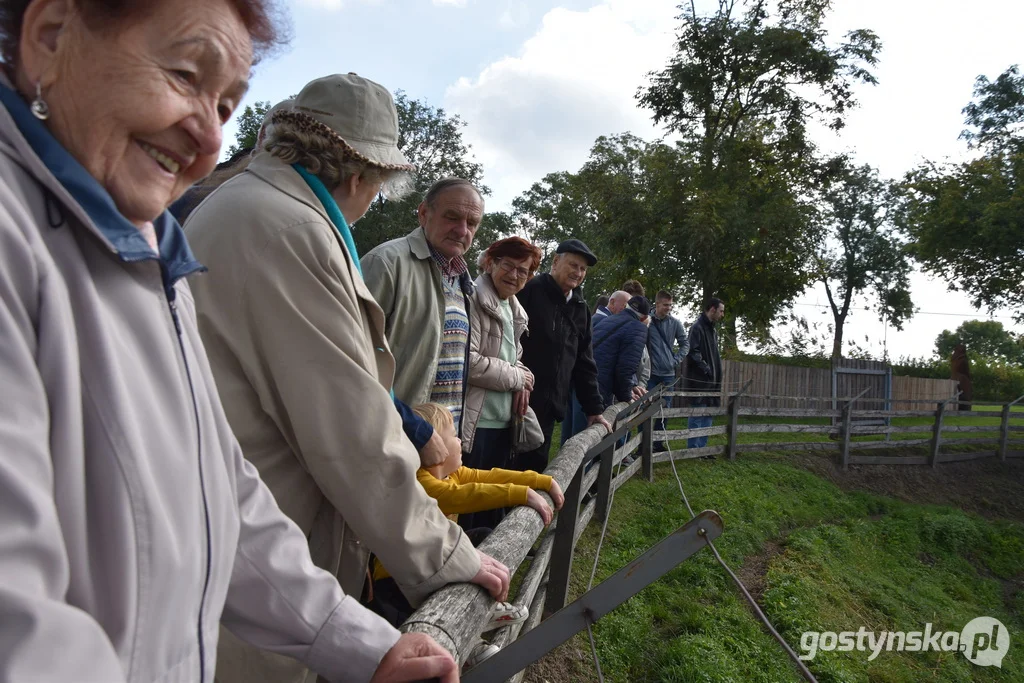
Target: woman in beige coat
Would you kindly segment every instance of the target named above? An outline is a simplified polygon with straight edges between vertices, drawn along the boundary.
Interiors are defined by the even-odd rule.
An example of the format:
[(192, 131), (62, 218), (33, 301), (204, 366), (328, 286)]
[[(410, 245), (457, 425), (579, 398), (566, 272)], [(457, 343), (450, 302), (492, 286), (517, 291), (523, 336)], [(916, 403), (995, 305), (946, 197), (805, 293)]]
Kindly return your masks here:
[[(468, 386), (462, 425), (462, 440), (465, 466), (477, 469), (507, 468), (511, 459), (513, 417), (525, 414), (534, 382), (533, 373), (519, 361), (522, 353), (520, 339), (527, 327), (528, 315), (515, 297), (540, 265), (541, 250), (520, 237), (511, 237), (494, 242), (481, 257), (483, 273), (476, 279), (471, 312)], [(460, 515), (460, 524), (465, 529), (484, 527), (492, 528), (504, 517), (504, 509)]]

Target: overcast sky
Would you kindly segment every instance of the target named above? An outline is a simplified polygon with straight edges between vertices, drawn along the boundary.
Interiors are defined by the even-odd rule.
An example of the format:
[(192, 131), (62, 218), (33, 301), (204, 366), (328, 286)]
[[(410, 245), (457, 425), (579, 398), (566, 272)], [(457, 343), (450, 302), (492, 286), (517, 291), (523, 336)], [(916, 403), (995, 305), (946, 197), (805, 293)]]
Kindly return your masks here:
[[(629, 131), (648, 140), (660, 135), (633, 97), (648, 72), (663, 67), (671, 54), (679, 11), (675, 2), (659, 0), (561, 0), (296, 0), (289, 4), (295, 36), (288, 50), (258, 66), (247, 101), (277, 101), (297, 92), (308, 81), (331, 72), (354, 72), (460, 115), (467, 125), (463, 133), (485, 170), (485, 183), (494, 190), (487, 209), (508, 209), (511, 200), (548, 172), (579, 169), (597, 136)], [(977, 0), (969, 5), (945, 0), (837, 0), (827, 26), (837, 39), (850, 29), (869, 28), (884, 42), (875, 86), (859, 90), (860, 107), (851, 113), (842, 136), (820, 132), (816, 142), (827, 151), (849, 151), (859, 162), (875, 165), (884, 176), (897, 177), (923, 160), (962, 159), (965, 149), (957, 137), (963, 126), (962, 107), (970, 100), (975, 77), (983, 73), (992, 79), (1012, 64), (1024, 62), (1020, 33), (1024, 17), (1024, 3), (1007, 0)], [(911, 293), (921, 312), (900, 332), (888, 330), (869, 312), (855, 312), (847, 329), (860, 345), (879, 353), (886, 338), (890, 357), (930, 355), (938, 332), (987, 312), (975, 313), (967, 296), (948, 292), (943, 282), (916, 274)], [(812, 289), (799, 298), (794, 312), (827, 323), (824, 292)], [(994, 311), (994, 315), (1011, 327), (1011, 311)], [(234, 121), (225, 132), (227, 141), (234, 138)], [(698, 9), (718, 4), (697, 0)]]

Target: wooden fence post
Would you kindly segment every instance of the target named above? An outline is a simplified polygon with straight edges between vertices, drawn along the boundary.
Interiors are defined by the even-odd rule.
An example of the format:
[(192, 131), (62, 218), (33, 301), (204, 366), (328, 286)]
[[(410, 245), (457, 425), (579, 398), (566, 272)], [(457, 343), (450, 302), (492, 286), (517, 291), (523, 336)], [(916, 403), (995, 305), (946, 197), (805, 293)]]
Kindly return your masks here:
[(848, 470), (851, 436), (852, 423), (853, 401), (850, 401), (843, 407), (841, 431), (842, 438), (841, 455), (841, 463), (843, 471)]
[(738, 435), (737, 431), (738, 423), (738, 414), (740, 405), (739, 394), (729, 398), (728, 411), (728, 418), (727, 437), (728, 441), (727, 448), (727, 458), (730, 460), (735, 460), (737, 451)]
[(549, 563), (549, 576), (544, 609), (545, 616), (551, 614), (565, 606), (568, 596), (569, 585), (575, 542), (575, 533), (579, 518), (582, 482), (587, 458), (585, 457), (564, 494), (564, 504), (558, 515), (557, 525), (554, 530), (555, 536)]
[(938, 464), (938, 459), (941, 441), (941, 432), (943, 419), (948, 401), (943, 401), (938, 404), (933, 431), (933, 437), (931, 447), (931, 452), (929, 460), (929, 465), (936, 468)]
[(642, 470), (643, 476), (648, 482), (654, 482), (653, 465), (653, 424), (655, 417), (651, 416), (649, 419), (645, 420), (641, 426), (641, 432), (642, 436), (641, 445)]
[(1011, 404), (1005, 404), (1002, 410), (1001, 432), (999, 450), (999, 454), (1000, 460), (1005, 462), (1007, 458), (1009, 431), (1009, 424), (1011, 408)]
[(610, 510), (612, 477), (613, 473), (613, 463), (615, 452), (615, 442), (613, 441), (600, 455), (597, 496), (595, 514), (598, 520), (602, 522), (606, 520)]

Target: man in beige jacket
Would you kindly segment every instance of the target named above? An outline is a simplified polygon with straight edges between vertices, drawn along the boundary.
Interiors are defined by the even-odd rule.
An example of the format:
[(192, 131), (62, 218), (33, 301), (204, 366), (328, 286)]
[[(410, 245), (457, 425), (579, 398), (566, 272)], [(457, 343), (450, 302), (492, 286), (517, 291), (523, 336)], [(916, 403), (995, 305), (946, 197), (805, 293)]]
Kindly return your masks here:
[(419, 226), (406, 236), (379, 245), (364, 255), (361, 264), (368, 287), (384, 311), (387, 335), (396, 360), (395, 395), (410, 405), (430, 402), (440, 403), (452, 411), (457, 433), (462, 436), (461, 420), (466, 396), (473, 285), (463, 256), (470, 247), (483, 216), (484, 202), (480, 191), (466, 179), (444, 178), (432, 184), (418, 208)]
[[(210, 269), (208, 275), (195, 281), (199, 324), (228, 417), (246, 458), (254, 463), (283, 510), (307, 535), (314, 562), (336, 574), (346, 592), (360, 596), (371, 550), (386, 565), (413, 606), (448, 582), (475, 581), (501, 600), (507, 592), (508, 570), (474, 548), (458, 526), (448, 521), (415, 480), (420, 461), (389, 395), (396, 367), (384, 333), (384, 315), (362, 280), (348, 225), (361, 217), (381, 189), (412, 169), (397, 148), (397, 116), (390, 93), (377, 84), (350, 74), (311, 81), (297, 96), (293, 110), (277, 114), (266, 144), (244, 173), (225, 183), (194, 211), (185, 227), (194, 248)], [(221, 646), (218, 681), (297, 681), (305, 674), (283, 658), (255, 653), (236, 641)]]

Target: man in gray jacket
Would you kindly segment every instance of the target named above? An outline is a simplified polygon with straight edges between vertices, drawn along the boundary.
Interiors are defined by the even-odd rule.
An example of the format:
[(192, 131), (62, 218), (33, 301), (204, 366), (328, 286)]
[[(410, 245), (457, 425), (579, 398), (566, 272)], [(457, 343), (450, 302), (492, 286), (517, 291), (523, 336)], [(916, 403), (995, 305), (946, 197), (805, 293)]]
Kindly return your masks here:
[(469, 310), (472, 282), (464, 257), (480, 224), (484, 209), (482, 193), (468, 181), (458, 178), (445, 178), (433, 183), (418, 208), (419, 227), (406, 236), (378, 245), (361, 258), (361, 267), (366, 285), (385, 313), (387, 339), (395, 359), (394, 396), (410, 405), (433, 402), (443, 405), (452, 412), (457, 431), (461, 436), (461, 415), (465, 401), (465, 378), (469, 354), (470, 322)]
[[(651, 360), (651, 374), (647, 386), (649, 391), (659, 385), (673, 386), (676, 381), (676, 369), (685, 357), (689, 349), (687, 332), (682, 322), (671, 315), (673, 304), (672, 295), (665, 290), (660, 290), (655, 297), (654, 315), (651, 320), (647, 346)], [(655, 424), (654, 431), (664, 431), (666, 420), (658, 419)], [(667, 448), (666, 442), (660, 441), (654, 444), (654, 450), (664, 452)], [(670, 407), (669, 399), (665, 399), (665, 406)], [(675, 345), (679, 350), (672, 350)]]

